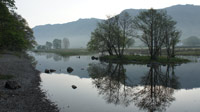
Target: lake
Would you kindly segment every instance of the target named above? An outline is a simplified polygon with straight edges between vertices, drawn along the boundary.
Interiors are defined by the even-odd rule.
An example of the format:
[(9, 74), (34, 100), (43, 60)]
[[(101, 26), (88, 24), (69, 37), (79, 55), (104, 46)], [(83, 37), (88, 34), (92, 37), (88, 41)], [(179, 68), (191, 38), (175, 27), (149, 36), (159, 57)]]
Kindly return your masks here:
[[(46, 92), (46, 97), (57, 105), (61, 112), (155, 112), (159, 111), (170, 112), (200, 112), (200, 56), (182, 56), (182, 58), (187, 58), (192, 60), (192, 62), (186, 64), (176, 65), (164, 65), (166, 66), (157, 65), (148, 67), (147, 65), (129, 64), (124, 65), (122, 64), (105, 63), (97, 60), (92, 60), (90, 55), (86, 56), (80, 56), (80, 59), (76, 56), (63, 57), (56, 54), (50, 53), (29, 53), (34, 57), (37, 62), (36, 67), (37, 70), (41, 71), (41, 89)], [(54, 69), (57, 71), (53, 73), (44, 73), (45, 69)], [(74, 70), (70, 73), (66, 72), (68, 67), (72, 67)], [(73, 90), (72, 85), (74, 85), (78, 88), (74, 89)]]

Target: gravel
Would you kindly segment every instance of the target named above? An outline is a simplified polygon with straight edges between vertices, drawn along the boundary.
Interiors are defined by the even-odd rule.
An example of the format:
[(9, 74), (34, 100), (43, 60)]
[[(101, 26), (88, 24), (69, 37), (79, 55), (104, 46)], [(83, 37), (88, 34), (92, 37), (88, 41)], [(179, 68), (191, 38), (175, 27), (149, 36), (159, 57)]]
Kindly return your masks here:
[(35, 69), (32, 65), (30, 59), (25, 55), (19, 57), (9, 53), (10, 54), (0, 54), (0, 75), (12, 75), (15, 77), (9, 80), (18, 82), (21, 86), (21, 88), (14, 90), (12, 90), (4, 88), (5, 82), (8, 80), (0, 80), (0, 112), (57, 112), (59, 111), (56, 105), (48, 100), (45, 95), (45, 93), (39, 88), (41, 79), (40, 78), (39, 71), (35, 70)]

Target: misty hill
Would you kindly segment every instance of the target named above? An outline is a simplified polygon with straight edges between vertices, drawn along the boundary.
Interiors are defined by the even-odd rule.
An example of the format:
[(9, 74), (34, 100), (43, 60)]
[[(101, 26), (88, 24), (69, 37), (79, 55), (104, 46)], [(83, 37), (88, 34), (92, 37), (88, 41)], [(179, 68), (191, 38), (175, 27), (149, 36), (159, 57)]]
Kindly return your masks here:
[[(36, 41), (40, 44), (44, 44), (47, 40), (51, 41), (55, 38), (61, 38), (65, 37), (69, 38), (71, 45), (71, 47), (86, 47), (86, 45), (90, 38), (90, 34), (96, 27), (97, 22), (99, 22), (102, 20), (93, 18), (91, 19), (80, 19), (76, 21), (68, 23), (63, 24), (47, 25), (37, 26), (33, 28), (34, 34), (36, 38)], [(190, 36), (195, 36), (200, 37), (200, 16), (199, 14), (200, 10), (200, 6), (190, 5), (177, 5), (165, 8), (166, 11), (167, 9), (167, 13), (172, 16), (175, 21), (177, 21), (177, 28), (181, 30), (182, 31), (182, 35), (181, 40), (182, 40)], [(121, 14), (126, 11), (127, 12), (133, 17), (137, 15), (137, 14), (146, 9), (126, 9), (119, 14)]]
[(63, 24), (59, 24), (49, 25), (51, 24), (45, 25), (37, 26), (33, 28), (35, 38), (39, 45), (40, 44), (45, 44), (47, 40), (48, 41), (52, 42), (55, 38), (61, 39), (65, 37), (69, 39), (70, 43), (70, 47), (74, 48), (75, 47), (85, 47), (87, 43), (90, 38), (90, 35), (92, 31), (96, 28), (97, 23), (101, 21), (100, 19), (90, 18), (92, 19), (80, 19), (76, 21), (71, 22)]
[[(200, 6), (190, 5), (176, 5), (174, 6), (173, 6), (165, 8), (166, 12), (167, 10), (168, 15), (172, 16), (173, 20), (177, 21), (177, 28), (182, 31), (181, 41), (182, 40), (186, 38), (191, 36), (195, 36), (200, 37), (200, 16), (199, 14), (200, 10)], [(134, 16), (138, 15), (140, 11), (145, 10), (143, 9), (138, 10), (136, 9), (128, 9), (121, 12), (122, 15), (122, 13), (127, 12), (132, 16), (134, 17)]]

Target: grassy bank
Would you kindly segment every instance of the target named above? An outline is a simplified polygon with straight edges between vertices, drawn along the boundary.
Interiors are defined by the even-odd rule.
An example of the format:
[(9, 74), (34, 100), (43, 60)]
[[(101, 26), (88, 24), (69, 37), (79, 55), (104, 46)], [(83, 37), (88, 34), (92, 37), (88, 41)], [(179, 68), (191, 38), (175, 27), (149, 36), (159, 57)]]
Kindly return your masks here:
[(55, 53), (62, 56), (66, 56), (81, 55), (86, 55), (93, 54), (96, 52), (91, 52), (86, 49), (60, 49), (54, 50), (56, 49), (52, 49), (50, 50), (32, 50), (35, 52), (40, 52), (51, 53)]
[(130, 55), (126, 55), (120, 58), (116, 56), (106, 56), (100, 57), (100, 59), (101, 61), (121, 63), (132, 63), (145, 64), (153, 62), (158, 62), (164, 64), (173, 64), (171, 63), (175, 64), (186, 63), (191, 61), (187, 59), (177, 58), (171, 58), (169, 61), (166, 56), (158, 57), (159, 58), (155, 61), (156, 60), (152, 60), (151, 61), (150, 56), (146, 56)]
[(0, 74), (0, 80), (6, 80), (11, 79), (15, 76), (11, 75), (4, 75)]
[[(33, 112), (31, 111), (38, 112), (57, 112), (59, 111), (55, 104), (51, 102), (47, 98), (44, 93), (40, 88), (40, 80), (41, 82), (40, 76), (40, 72), (35, 69), (32, 65), (31, 61), (28, 57), (27, 54), (22, 54), (9, 51), (11, 52), (5, 52), (5, 54), (0, 54), (0, 112)], [(13, 90), (5, 88), (5, 84), (8, 80), (17, 82), (17, 83), (22, 87), (15, 90)]]
[[(200, 55), (200, 48), (176, 48), (175, 51), (176, 53), (174, 54), (179, 55)], [(138, 49), (134, 48), (136, 49), (128, 49), (125, 51), (126, 53), (131, 55), (134, 54), (146, 54), (144, 55), (149, 54), (148, 49), (146, 48), (136, 48)], [(162, 49), (162, 55), (166, 55), (166, 49)]]
[(200, 51), (188, 51), (182, 52), (184, 51), (180, 52), (177, 52), (176, 55), (180, 55), (191, 56), (200, 56)]

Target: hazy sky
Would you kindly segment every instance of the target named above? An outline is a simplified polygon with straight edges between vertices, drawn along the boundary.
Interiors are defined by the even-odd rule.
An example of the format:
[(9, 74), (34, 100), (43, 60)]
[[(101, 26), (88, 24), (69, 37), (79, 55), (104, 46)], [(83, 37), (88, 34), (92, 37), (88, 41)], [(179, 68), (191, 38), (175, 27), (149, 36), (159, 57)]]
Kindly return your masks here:
[(153, 8), (163, 8), (178, 4), (189, 4), (200, 5), (200, 0), (16, 0), (17, 12), (25, 18), (28, 22), (31, 27), (38, 25), (48, 24), (63, 23), (74, 21), (80, 18), (96, 18), (105, 19), (107, 14), (108, 15), (114, 15), (118, 14), (123, 10), (132, 8), (137, 9), (146, 8), (144, 9)]

